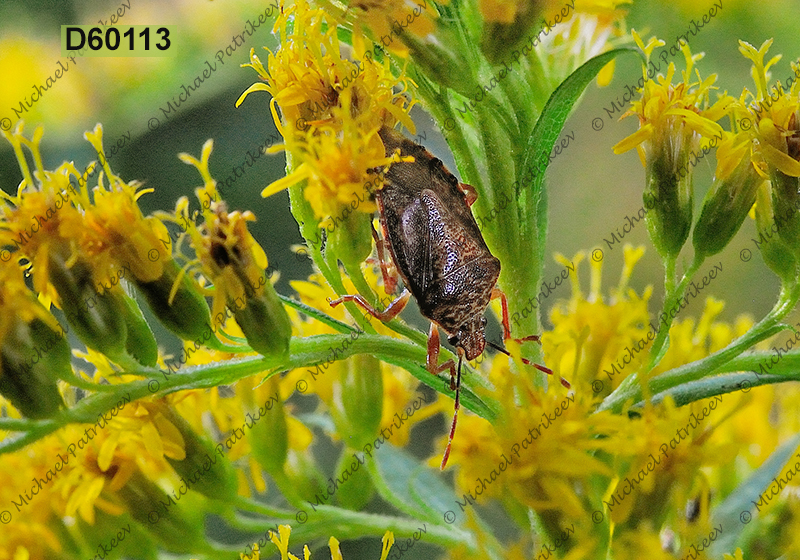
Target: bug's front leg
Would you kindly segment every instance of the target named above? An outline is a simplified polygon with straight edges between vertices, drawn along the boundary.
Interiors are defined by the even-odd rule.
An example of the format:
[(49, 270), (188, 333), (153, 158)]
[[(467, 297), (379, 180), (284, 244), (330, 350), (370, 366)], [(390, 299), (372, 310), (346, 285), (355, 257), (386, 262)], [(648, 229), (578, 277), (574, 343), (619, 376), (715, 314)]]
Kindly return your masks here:
[(438, 360), (440, 347), (440, 339), (437, 324), (431, 323), (427, 345), (426, 369), (435, 376), (449, 368), (450, 376), (450, 390), (456, 390), (456, 370), (454, 360), (450, 359), (442, 364), (438, 364)]
[[(501, 300), (502, 316), (502, 323), (504, 335), (504, 340), (512, 339), (510, 326), (509, 321), (509, 310), (507, 296), (501, 290), (494, 286), (491, 296), (491, 299), (499, 298)], [(540, 337), (537, 335), (532, 335), (518, 339), (513, 339), (518, 342), (533, 341), (540, 342)]]

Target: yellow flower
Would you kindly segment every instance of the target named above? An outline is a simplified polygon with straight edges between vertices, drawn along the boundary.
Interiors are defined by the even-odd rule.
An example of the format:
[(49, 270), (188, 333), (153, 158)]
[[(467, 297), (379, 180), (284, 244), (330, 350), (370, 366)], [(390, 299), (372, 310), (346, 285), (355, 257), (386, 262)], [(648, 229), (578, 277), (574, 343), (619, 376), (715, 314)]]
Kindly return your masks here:
[[(268, 196), (288, 187), (306, 181), (304, 195), (320, 220), (340, 218), (358, 198), (358, 211), (372, 213), (377, 209), (368, 199), (372, 190), (378, 186), (373, 169), (387, 165), (393, 159), (387, 156), (377, 131), (384, 125), (392, 126), (398, 121), (413, 132), (414, 126), (408, 114), (412, 104), (406, 99), (407, 79), (393, 76), (388, 58), (381, 64), (356, 44), (353, 61), (342, 58), (335, 20), (321, 10), (310, 8), (305, 1), (284, 9), (274, 27), (280, 30), (281, 45), (276, 53), (269, 52), (267, 68), (251, 50), (251, 63), (246, 65), (255, 69), (266, 83), (256, 83), (241, 95), (238, 105), (253, 91), (269, 91), (273, 96), (271, 111), (277, 127), (285, 139), (285, 148), (291, 155), (292, 172), (264, 189), (262, 196)], [(402, 84), (402, 91), (394, 93), (392, 88)], [(278, 116), (275, 104), (279, 105), (282, 117)], [(289, 32), (289, 19), (294, 18)]]
[[(44, 170), (39, 147), (44, 131), (42, 127), (37, 127), (30, 141), (23, 136), (24, 123), (20, 121), (12, 133), (2, 132), (14, 149), (23, 177), (15, 195), (0, 194), (3, 200), (3, 218), (0, 222), (2, 246), (15, 246), (14, 259), (24, 258), (30, 262), (34, 278), (34, 288), (44, 298), (45, 306), (51, 301), (59, 301), (58, 294), (50, 283), (49, 262), (51, 253), (66, 259), (74, 256), (76, 249), (73, 236), (76, 232), (72, 224), (83, 218), (74, 205), (77, 192), (70, 182), (70, 175), (86, 180), (86, 176), (81, 177), (72, 165), (64, 163), (53, 172)], [(23, 145), (31, 151), (36, 167), (32, 174), (22, 149)], [(85, 174), (94, 171), (90, 166)]]
[[(100, 173), (97, 186), (93, 191), (92, 201), (85, 184), (77, 197), (85, 213), (71, 225), (70, 234), (80, 241), (82, 250), (103, 270), (113, 270), (127, 264), (135, 278), (142, 282), (153, 282), (162, 276), (165, 264), (170, 258), (171, 252), (163, 242), (169, 239), (168, 231), (159, 219), (143, 216), (138, 206), (138, 199), (145, 194), (153, 192), (152, 188), (140, 189), (137, 182), (126, 183), (113, 173), (104, 154), (102, 142), (103, 130), (99, 123), (92, 132), (86, 132), (85, 137), (98, 152), (104, 173)], [(103, 177), (109, 182), (106, 187)]]
[[(489, 376), (493, 396), (504, 405), (495, 426), (473, 415), (465, 415), (458, 435), (453, 444), (452, 463), (458, 465), (456, 480), (457, 492), (469, 505), (491, 497), (534, 509), (551, 531), (575, 525), (576, 541), (596, 539), (596, 520), (600, 512), (614, 523), (612, 545), (615, 552), (634, 542), (637, 554), (659, 549), (659, 534), (664, 522), (660, 512), (671, 511), (707, 490), (709, 482), (727, 471), (739, 448), (729, 431), (736, 428), (731, 419), (743, 403), (740, 395), (727, 395), (677, 408), (669, 397), (657, 406), (645, 406), (636, 417), (596, 411), (597, 395), (602, 396), (639, 368), (648, 351), (646, 334), (651, 328), (647, 307), (651, 291), (650, 287), (640, 296), (627, 286), (633, 270), (644, 251), (626, 246), (622, 277), (607, 303), (601, 292), (601, 264), (592, 261), (591, 290), (584, 296), (574, 275), (572, 299), (556, 304), (550, 315), (555, 328), (542, 336), (546, 361), (555, 373), (571, 381), (574, 392), (565, 394), (554, 382), (548, 391), (530, 385), (526, 377), (513, 373), (505, 356), (495, 356)], [(677, 320), (669, 333), (672, 343), (655, 373), (702, 358), (726, 345), (752, 325), (752, 321), (742, 317), (735, 327), (715, 322), (722, 305), (710, 298), (700, 320)], [(702, 523), (674, 525), (673, 529), (681, 533), (683, 542), (708, 531), (706, 517)], [(585, 485), (587, 479), (597, 482), (600, 495), (594, 495)], [(630, 351), (643, 339), (641, 351)], [(579, 254), (571, 260), (580, 262), (585, 255)], [(760, 430), (747, 438), (759, 438)], [(623, 361), (625, 355), (635, 359)], [(766, 414), (755, 413), (766, 420)]]
[[(721, 134), (722, 129), (716, 122), (726, 114), (728, 108), (735, 100), (725, 94), (709, 107), (709, 99), (716, 77), (715, 73), (703, 81), (697, 70), (697, 81), (693, 81), (694, 64), (702, 58), (702, 54), (692, 55), (687, 44), (683, 43), (681, 47), (686, 63), (686, 70), (682, 71), (683, 81), (673, 85), (673, 79), (676, 68), (674, 63), (669, 64), (666, 77), (659, 74), (657, 82), (649, 76), (647, 63), (643, 67), (644, 86), (641, 99), (632, 101), (632, 107), (621, 118), (636, 115), (639, 119), (640, 130), (621, 141), (613, 148), (615, 153), (620, 154), (636, 147), (644, 166), (657, 145), (666, 142), (681, 142), (688, 148), (696, 148), (698, 138), (712, 138)], [(645, 53), (649, 63), (649, 57), (655, 47), (664, 45), (663, 41), (651, 40), (646, 47), (634, 29), (632, 33), (637, 44)]]
[[(587, 297), (583, 295), (577, 280), (577, 273), (570, 276), (572, 284), (572, 296), (568, 303), (558, 303), (551, 309), (550, 318), (555, 327), (541, 337), (546, 362), (553, 370), (572, 383), (591, 385), (595, 394), (605, 395), (618, 386), (626, 374), (635, 371), (644, 359), (644, 352), (631, 351), (641, 339), (646, 339), (650, 321), (647, 307), (653, 288), (647, 287), (641, 297), (628, 287), (628, 282), (633, 269), (644, 253), (644, 247), (633, 248), (627, 244), (624, 248), (624, 267), (618, 286), (612, 289), (609, 303), (605, 302), (601, 293), (602, 263), (591, 259), (591, 289)], [(580, 252), (571, 259), (577, 268), (584, 259), (586, 253)], [(563, 256), (557, 255), (556, 260), (563, 264), (570, 264)]]
[[(800, 135), (800, 123), (797, 118), (800, 107), (800, 80), (790, 77), (786, 84), (791, 83), (789, 91), (785, 91), (781, 81), (768, 89), (769, 69), (780, 60), (781, 55), (777, 55), (765, 63), (764, 58), (774, 40), (770, 39), (765, 41), (759, 50), (744, 41), (739, 41), (741, 54), (753, 62), (752, 73), (756, 87), (756, 93), (752, 93), (745, 88), (740, 99), (735, 108), (737, 118), (749, 119), (746, 123), (739, 122), (740, 126), (749, 136), (753, 140), (752, 153), (753, 162), (765, 178), (769, 176), (768, 167), (774, 168), (791, 177), (800, 177), (800, 168), (798, 142)], [(796, 75), (800, 71), (797, 63), (791, 63)]]
[[(625, 35), (625, 17), (627, 13), (623, 6), (632, 3), (632, 0), (589, 0), (574, 3), (574, 15), (570, 14), (566, 20), (553, 27), (548, 35), (540, 34), (540, 45), (535, 52), (545, 67), (550, 70), (546, 73), (555, 83), (562, 81), (577, 68), (591, 58), (600, 54), (618, 44)], [(549, 0), (544, 10), (546, 21), (552, 21), (547, 15), (559, 13), (571, 3), (563, 0)], [(598, 74), (597, 83), (602, 86), (608, 85), (612, 78), (615, 65), (613, 60)]]
[[(289, 525), (280, 525), (278, 535), (270, 530), (270, 539), (278, 549), (281, 555), (281, 560), (300, 560), (298, 557), (288, 551), (291, 528)], [(391, 531), (387, 531), (382, 538), (383, 545), (380, 560), (386, 560), (394, 541), (394, 536)], [(329, 549), (331, 554), (332, 560), (343, 560), (339, 545), (339, 541), (332, 536), (329, 540)], [(309, 560), (311, 556), (309, 548), (305, 544), (304, 551), (303, 560)], [(247, 558), (250, 560), (259, 560), (260, 556), (258, 548), (254, 548), (255, 552), (253, 556)], [(244, 554), (241, 559), (245, 559)]]

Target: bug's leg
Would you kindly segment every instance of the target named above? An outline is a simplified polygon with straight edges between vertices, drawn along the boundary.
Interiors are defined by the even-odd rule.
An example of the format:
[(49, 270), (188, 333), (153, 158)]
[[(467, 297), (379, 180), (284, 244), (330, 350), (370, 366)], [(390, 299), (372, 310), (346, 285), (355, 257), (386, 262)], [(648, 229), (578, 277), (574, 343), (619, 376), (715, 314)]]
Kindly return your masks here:
[(435, 376), (448, 369), (450, 373), (450, 389), (456, 391), (456, 371), (454, 361), (451, 359), (442, 364), (438, 364), (438, 360), (440, 345), (440, 340), (438, 328), (435, 323), (431, 323), (427, 345), (426, 369)]
[(388, 322), (397, 316), (404, 308), (410, 299), (411, 295), (408, 290), (404, 290), (402, 294), (388, 305), (385, 310), (381, 311), (376, 309), (371, 305), (360, 295), (344, 295), (336, 300), (328, 300), (329, 304), (334, 307), (344, 302), (351, 301), (356, 303), (366, 310), (370, 314), (377, 318), (383, 322)]
[(463, 350), (458, 348), (459, 359), (457, 371), (455, 394), (454, 415), (448, 439), (448, 442), (445, 450), (440, 468), (442, 471), (446, 466), (451, 450), (452, 443), (454, 438), (457, 424), (458, 413), (460, 406), (460, 394), (461, 372), (461, 367), (463, 355)]
[(467, 205), (471, 207), (478, 197), (476, 189), (471, 185), (463, 183), (459, 183), (459, 189), (464, 193)]
[[(511, 339), (519, 343), (529, 341), (533, 341), (541, 343), (539, 335), (532, 335), (517, 339), (511, 337), (511, 332), (509, 322), (509, 318), (508, 301), (506, 296), (502, 291), (495, 287), (492, 292), (491, 299), (500, 298), (502, 311), (502, 322), (504, 334), (504, 340)], [(536, 363), (531, 362), (525, 358), (521, 358), (523, 363), (530, 365), (543, 372), (549, 375), (554, 375), (551, 369)], [(568, 381), (561, 377), (560, 381), (562, 385), (567, 388), (572, 388)], [(508, 352), (492, 344), (493, 347), (508, 354)]]
[(453, 360), (451, 359), (441, 364), (437, 364), (439, 355), (440, 341), (437, 324), (431, 323), (427, 347), (427, 353), (426, 364), (428, 371), (435, 375), (449, 369), (450, 375), (450, 389), (455, 391), (454, 416), (449, 435), (448, 442), (443, 457), (440, 469), (444, 470), (448, 460), (455, 433), (457, 423), (458, 411), (460, 407), (460, 396), (461, 366), (463, 355), (463, 349), (457, 348), (459, 359), (457, 369)]
[(385, 241), (385, 231), (382, 239), (373, 226), (371, 226), (372, 234), (375, 241), (380, 269), (382, 274), (386, 293), (391, 294), (395, 293), (397, 286), (397, 272), (391, 260), (387, 258), (387, 251)]

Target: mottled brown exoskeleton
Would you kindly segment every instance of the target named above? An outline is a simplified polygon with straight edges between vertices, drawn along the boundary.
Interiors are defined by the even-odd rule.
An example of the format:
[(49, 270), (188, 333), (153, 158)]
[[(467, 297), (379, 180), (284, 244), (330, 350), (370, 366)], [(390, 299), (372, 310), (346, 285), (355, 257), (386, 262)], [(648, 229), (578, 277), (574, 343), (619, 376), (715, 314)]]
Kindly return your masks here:
[[(389, 156), (398, 152), (402, 156), (413, 156), (414, 162), (394, 162), (385, 174), (383, 187), (375, 193), (384, 239), (375, 238), (387, 293), (393, 292), (397, 281), (389, 274), (385, 256), (385, 246), (387, 242), (392, 261), (407, 290), (383, 311), (376, 311), (359, 295), (346, 295), (330, 304), (337, 305), (343, 301), (355, 301), (382, 321), (389, 321), (402, 311), (411, 295), (417, 300), (421, 314), (432, 322), (428, 343), (427, 368), (433, 375), (449, 369), (451, 377), (451, 389), (456, 392), (454, 417), (441, 468), (446, 466), (457, 421), (462, 358), (472, 360), (481, 355), (486, 345), (484, 313), (491, 299), (500, 296), (503, 306), (503, 324), (505, 339), (510, 338), (507, 303), (504, 295), (495, 286), (501, 270), (501, 263), (488, 249), (470, 208), (476, 197), (474, 188), (461, 182), (435, 157), (423, 147), (407, 139), (400, 133), (383, 126), (379, 133)], [(457, 348), (459, 359), (457, 369), (452, 359), (438, 365), (439, 339), (437, 325), (447, 333), (449, 342)], [(547, 367), (532, 364), (543, 372), (553, 374)], [(539, 340), (536, 335), (521, 340)], [(501, 351), (505, 350), (489, 342), (491, 346)]]

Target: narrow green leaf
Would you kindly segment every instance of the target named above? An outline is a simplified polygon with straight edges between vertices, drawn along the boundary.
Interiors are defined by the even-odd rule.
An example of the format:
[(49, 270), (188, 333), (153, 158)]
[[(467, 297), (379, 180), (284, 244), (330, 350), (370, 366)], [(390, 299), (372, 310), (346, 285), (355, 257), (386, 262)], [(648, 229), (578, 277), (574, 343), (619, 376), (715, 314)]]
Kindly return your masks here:
[[(653, 395), (652, 402), (656, 404), (661, 402), (669, 394), (678, 406), (683, 406), (696, 401), (720, 395), (740, 391), (747, 393), (754, 387), (771, 384), (800, 380), (800, 371), (796, 371), (791, 375), (758, 375), (753, 372), (739, 372), (731, 374), (720, 375), (686, 383)], [(639, 408), (644, 406), (644, 401), (639, 401), (632, 408)]]
[(740, 537), (745, 531), (748, 525), (758, 513), (754, 503), (759, 501), (759, 497), (779, 475), (800, 444), (800, 435), (796, 435), (778, 448), (756, 471), (724, 500), (714, 511), (712, 515), (712, 527), (722, 526), (722, 532), (712, 546), (709, 558), (719, 558), (724, 553), (731, 553), (736, 547)]
[[(363, 334), (354, 339), (352, 335), (332, 334), (291, 340), (289, 359), (250, 357), (218, 363), (184, 367), (175, 372), (161, 371), (150, 368), (121, 372), (127, 375), (141, 375), (151, 378), (113, 386), (113, 391), (93, 394), (47, 420), (5, 423), (4, 428), (29, 428), (24, 432), (0, 441), (0, 454), (15, 451), (71, 423), (94, 423), (99, 415), (115, 408), (124, 397), (129, 403), (148, 396), (159, 396), (183, 390), (209, 388), (233, 383), (242, 378), (263, 373), (274, 375), (286, 370), (309, 368), (309, 374), (305, 381), (310, 385), (315, 381), (312, 374), (317, 364), (324, 364), (331, 359), (341, 360), (356, 354), (370, 354), (381, 360), (404, 368), (427, 385), (452, 398), (453, 394), (446, 380), (430, 374), (424, 367), (426, 350), (410, 342), (384, 336)], [(491, 421), (496, 417), (500, 405), (486, 397), (480, 398), (469, 388), (482, 381), (480, 376), (462, 376), (461, 401), (464, 407)]]
[[(532, 187), (535, 192), (539, 190), (544, 180), (543, 170), (547, 167), (548, 159), (568, 117), (587, 86), (608, 63), (621, 54), (630, 53), (641, 54), (637, 48), (625, 47), (606, 52), (591, 59), (575, 70), (550, 96), (528, 140), (520, 174), (521, 177), (533, 177)], [(518, 187), (518, 196), (522, 185)]]
[[(456, 502), (458, 498), (450, 487), (443, 482), (442, 476), (431, 468), (420, 464), (419, 460), (411, 456), (402, 449), (387, 443), (372, 452), (378, 472), (395, 499), (403, 503), (418, 519), (425, 520), (440, 526), (446, 522), (458, 528), (464, 529), (467, 518), (460, 510)], [(445, 521), (445, 515), (449, 512), (454, 513), (455, 517), (450, 517)], [(467, 546), (474, 547), (476, 543), (471, 543)]]

